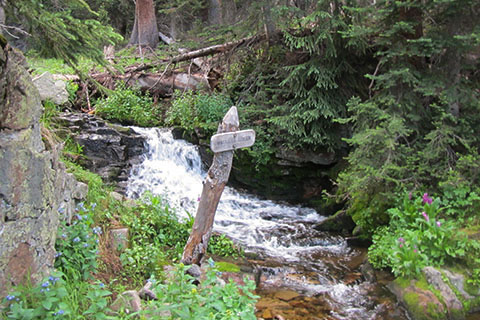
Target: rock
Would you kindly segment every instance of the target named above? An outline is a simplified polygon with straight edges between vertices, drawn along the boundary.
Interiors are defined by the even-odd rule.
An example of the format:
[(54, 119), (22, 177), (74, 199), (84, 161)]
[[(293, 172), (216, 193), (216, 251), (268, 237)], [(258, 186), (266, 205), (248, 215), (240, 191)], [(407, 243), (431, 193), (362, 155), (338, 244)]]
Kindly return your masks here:
[(268, 308), (264, 310), (262, 314), (262, 317), (265, 319), (272, 319), (273, 317), (271, 310)]
[(38, 90), (42, 101), (49, 100), (58, 105), (61, 105), (68, 102), (69, 94), (66, 89), (66, 85), (64, 81), (60, 80), (54, 80), (53, 75), (48, 72), (44, 72), (43, 74), (34, 78), (33, 82)]
[(88, 191), (88, 185), (84, 183), (80, 182), (78, 182), (75, 189), (73, 190), (72, 197), (77, 200), (81, 200), (86, 198)]
[(121, 228), (117, 229), (110, 229), (109, 234), (110, 248), (117, 251), (117, 253), (120, 253), (124, 251), (128, 246), (129, 235), (129, 231), (128, 228)]
[(434, 293), (428, 290), (423, 289), (416, 286), (416, 282), (413, 280), (405, 286), (400, 285), (398, 281), (392, 282), (388, 287), (396, 296), (398, 301), (404, 305), (408, 312), (412, 320), (447, 320), (447, 313), (442, 302), (438, 300)]
[(441, 272), (433, 267), (428, 266), (422, 270), (429, 284), (439, 291), (444, 301), (450, 315), (450, 319), (457, 320), (465, 319), (465, 314), (462, 303), (457, 297), (451, 288), (443, 281)]
[(115, 315), (119, 313), (122, 309), (127, 315), (142, 310), (140, 297), (136, 290), (129, 290), (131, 291), (126, 291), (121, 294), (117, 298), (110, 307), (112, 311), (111, 315)]
[(78, 160), (85, 168), (100, 175), (105, 183), (115, 186), (118, 193), (125, 194), (127, 181), (129, 176), (132, 165), (140, 162), (145, 151), (145, 137), (135, 133), (131, 128), (109, 123), (99, 118), (89, 114), (85, 114), (65, 112), (54, 119), (55, 125), (61, 128), (55, 131), (59, 136), (70, 137), (82, 147), (82, 152), (83, 156)]
[(278, 159), (283, 160), (278, 163), (281, 165), (290, 165), (299, 166), (305, 163), (309, 162), (314, 164), (323, 165), (331, 165), (337, 162), (337, 158), (335, 153), (331, 152), (317, 152), (309, 150), (290, 150), (285, 148), (279, 147), (275, 155)]
[(467, 293), (464, 288), (465, 279), (463, 275), (446, 270), (443, 269), (442, 271), (445, 276), (447, 277), (450, 282), (457, 290), (462, 296), (464, 300), (472, 300), (475, 298), (474, 297)]
[(199, 278), (200, 278), (202, 274), (202, 270), (201, 270), (200, 266), (196, 265), (197, 264), (193, 264), (187, 269), (186, 273), (191, 276), (198, 279)]
[(289, 301), (294, 299), (300, 296), (300, 294), (296, 292), (289, 290), (279, 290), (281, 291), (277, 291), (274, 296), (277, 300), (278, 299), (285, 301)]
[(319, 231), (338, 232), (342, 232), (349, 233), (355, 228), (355, 224), (350, 216), (344, 211), (339, 211), (334, 215), (327, 218), (323, 220), (314, 226), (314, 230), (315, 229)]
[(375, 283), (377, 281), (376, 278), (375, 271), (372, 266), (368, 261), (367, 261), (363, 263), (360, 268), (360, 271), (365, 280), (371, 283)]
[[(64, 164), (59, 161), (58, 146), (51, 142), (48, 151), (43, 141), (41, 127), (39, 122), (42, 112), (40, 96), (30, 77), (25, 59), (21, 53), (7, 45), (4, 49), (0, 49), (0, 221), (0, 296), (4, 296), (10, 287), (29, 281), (34, 284), (53, 268), (54, 260), (56, 231), (61, 219), (69, 219), (73, 214), (76, 199), (72, 198), (73, 191), (81, 187), (71, 174), (67, 173)], [(82, 194), (78, 194), (77, 198), (81, 198)]]
[(158, 298), (155, 293), (151, 290), (152, 284), (152, 282), (148, 281), (147, 282), (144, 286), (139, 292), (139, 295), (141, 299), (146, 300), (158, 300)]

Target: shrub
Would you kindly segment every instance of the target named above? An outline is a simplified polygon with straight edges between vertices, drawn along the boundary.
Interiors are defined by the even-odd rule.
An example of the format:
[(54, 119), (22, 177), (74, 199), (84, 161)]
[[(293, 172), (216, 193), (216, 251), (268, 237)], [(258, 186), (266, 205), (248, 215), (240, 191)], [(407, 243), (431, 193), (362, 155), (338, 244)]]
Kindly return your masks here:
[(405, 276), (410, 277), (418, 275), (423, 266), (430, 265), (439, 266), (456, 258), (465, 258), (467, 251), (476, 246), (475, 242), (469, 243), (465, 234), (456, 231), (459, 227), (457, 222), (451, 219), (441, 218), (443, 207), (440, 198), (433, 200), (426, 192), (422, 197), (412, 198), (411, 194), (405, 197), (400, 208), (392, 208), (387, 211), (390, 217), (390, 226), (378, 228), (373, 237), (373, 244), (369, 249), (369, 259), (376, 268), (391, 267), (393, 272), (397, 276)]
[(161, 310), (168, 310), (172, 313), (172, 318), (178, 319), (213, 320), (217, 319), (228, 320), (252, 320), (256, 319), (254, 311), (257, 298), (252, 292), (255, 288), (254, 282), (245, 278), (245, 286), (240, 286), (231, 281), (223, 286), (218, 284), (217, 275), (221, 275), (211, 259), (210, 262), (211, 267), (207, 269), (205, 279), (197, 287), (193, 282), (193, 278), (185, 273), (188, 267), (181, 264), (179, 264), (173, 274), (173, 279), (166, 284), (154, 283), (154, 290), (160, 300), (153, 303), (154, 307), (152, 312), (155, 313)]
[(152, 98), (147, 95), (143, 95), (140, 91), (126, 86), (122, 81), (113, 92), (105, 99), (100, 99), (96, 104), (96, 113), (108, 120), (118, 121), (123, 124), (130, 125), (146, 126), (146, 127), (158, 125), (160, 123), (159, 118), (160, 116), (158, 111), (155, 107)]
[(193, 130), (196, 128), (200, 128), (209, 131), (215, 131), (219, 122), (222, 120), (225, 114), (232, 105), (231, 99), (222, 94), (217, 93), (213, 94), (198, 93), (196, 94), (191, 91), (181, 93), (177, 91), (171, 106), (167, 113), (166, 123), (170, 125), (178, 125), (188, 130)]

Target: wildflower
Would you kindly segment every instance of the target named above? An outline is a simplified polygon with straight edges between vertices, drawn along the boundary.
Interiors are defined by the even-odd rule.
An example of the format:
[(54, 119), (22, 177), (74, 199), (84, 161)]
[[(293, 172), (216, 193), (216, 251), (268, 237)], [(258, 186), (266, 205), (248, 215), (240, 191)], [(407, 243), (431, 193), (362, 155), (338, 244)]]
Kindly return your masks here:
[(59, 252), (55, 253), (54, 257), (57, 258), (63, 254), (62, 252)]
[(64, 214), (65, 213), (65, 209), (60, 207), (58, 210), (58, 211), (60, 214)]
[(403, 247), (403, 243), (402, 242), (399, 246), (401, 249)]
[(98, 244), (99, 242), (98, 238), (97, 240), (96, 238), (95, 243)]
[(429, 218), (427, 214), (425, 213), (427, 212), (422, 212), (422, 213), (423, 216), (428, 223), (429, 219)]
[(211, 267), (214, 267), (215, 264), (213, 260), (211, 258), (208, 262)]
[(83, 246), (84, 248), (88, 247), (88, 243), (84, 243)]
[(402, 237), (398, 238), (398, 241), (402, 243), (406, 242), (404, 241), (406, 240)]
[(82, 216), (78, 214), (74, 216), (79, 220), (82, 220)]
[(105, 287), (104, 283), (101, 283), (100, 281), (99, 286), (100, 288), (104, 288)]
[(441, 222), (440, 221), (436, 221), (437, 226), (440, 227), (441, 226)]
[(422, 200), (425, 205), (425, 203), (430, 204), (432, 204), (433, 200), (432, 198), (428, 196), (428, 193), (424, 193)]
[(64, 233), (60, 236), (64, 239), (68, 238), (66, 237), (68, 236)]
[(52, 314), (55, 316), (58, 315), (62, 315), (66, 312), (65, 311), (60, 309), (60, 310)]
[(198, 203), (201, 199), (199, 196), (197, 199)]
[(192, 294), (196, 294), (197, 293), (197, 289), (196, 288), (192, 288), (191, 291)]
[(414, 249), (413, 252), (416, 253), (417, 253), (417, 249)]
[(44, 282), (41, 286), (44, 288), (48, 287), (50, 284), (48, 281), (46, 282)]
[(7, 295), (6, 298), (9, 302), (10, 301), (16, 298), (14, 295)]
[(79, 239), (81, 238), (77, 237), (73, 239), (73, 242), (78, 242), (81, 240)]
[(91, 205), (91, 209), (94, 210), (96, 208), (97, 204), (96, 203), (92, 203)]
[(413, 195), (412, 192), (409, 192), (408, 196), (409, 200), (412, 200)]
[(102, 231), (100, 227), (95, 227), (93, 228), (93, 232), (94, 234), (98, 234), (101, 235), (102, 233)]

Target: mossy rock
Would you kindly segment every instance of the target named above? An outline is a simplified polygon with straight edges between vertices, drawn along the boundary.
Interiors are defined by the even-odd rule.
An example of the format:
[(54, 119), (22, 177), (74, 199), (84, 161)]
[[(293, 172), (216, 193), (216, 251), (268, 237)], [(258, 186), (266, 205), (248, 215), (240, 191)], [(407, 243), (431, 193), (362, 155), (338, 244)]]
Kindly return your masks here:
[(400, 302), (404, 305), (412, 319), (417, 320), (439, 320), (448, 319), (447, 311), (444, 305), (433, 292), (428, 289), (422, 281), (403, 279), (397, 279), (391, 284), (390, 288)]

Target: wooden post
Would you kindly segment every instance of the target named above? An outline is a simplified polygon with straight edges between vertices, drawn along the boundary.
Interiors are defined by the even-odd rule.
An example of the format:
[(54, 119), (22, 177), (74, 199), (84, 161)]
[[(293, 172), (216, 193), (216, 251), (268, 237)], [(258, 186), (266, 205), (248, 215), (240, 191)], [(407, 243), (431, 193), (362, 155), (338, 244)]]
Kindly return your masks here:
[[(215, 214), (221, 195), (228, 180), (232, 165), (233, 157), (233, 149), (227, 151), (219, 152), (214, 154), (213, 162), (207, 174), (204, 184), (192, 231), (183, 252), (182, 261), (185, 265), (195, 264), (199, 265), (202, 258), (205, 255), (213, 227)], [(239, 130), (239, 121), (237, 109), (234, 105), (227, 113), (218, 128), (217, 133), (233, 132)]]

